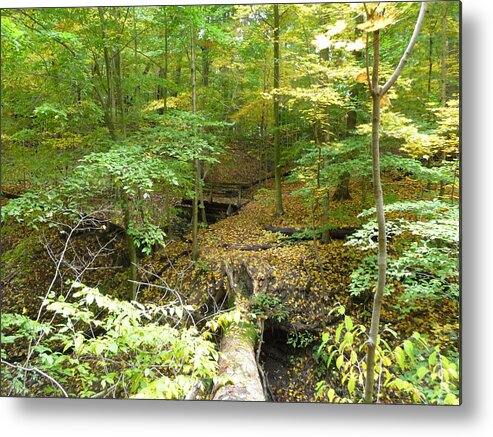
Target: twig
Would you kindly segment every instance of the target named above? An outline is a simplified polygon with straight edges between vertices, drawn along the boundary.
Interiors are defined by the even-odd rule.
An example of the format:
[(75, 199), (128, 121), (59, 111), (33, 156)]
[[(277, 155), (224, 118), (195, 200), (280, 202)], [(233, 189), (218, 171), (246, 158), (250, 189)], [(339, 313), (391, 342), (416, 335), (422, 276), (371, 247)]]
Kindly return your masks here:
[(53, 378), (44, 372), (37, 368), (33, 367), (25, 367), (18, 365), (13, 364), (2, 359), (0, 359), (0, 362), (12, 368), (22, 370), (26, 372), (36, 372), (38, 373), (55, 384), (61, 391), (65, 397), (69, 397), (69, 396), (62, 386)]

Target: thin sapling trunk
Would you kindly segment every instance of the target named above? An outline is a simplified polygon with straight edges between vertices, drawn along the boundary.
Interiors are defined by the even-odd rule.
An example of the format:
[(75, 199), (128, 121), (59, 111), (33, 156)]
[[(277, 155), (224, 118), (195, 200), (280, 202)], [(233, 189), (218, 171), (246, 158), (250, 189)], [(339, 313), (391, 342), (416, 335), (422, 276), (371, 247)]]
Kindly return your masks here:
[(380, 153), (379, 145), (380, 141), (380, 104), (382, 98), (394, 84), (402, 71), (415, 44), (425, 16), (427, 5), (423, 1), (412, 37), (396, 69), (384, 86), (379, 86), (380, 46), (380, 30), (373, 31), (373, 68), (371, 80), (369, 84), (372, 100), (372, 161), (373, 183), (378, 229), (378, 276), (376, 290), (374, 296), (370, 329), (367, 347), (367, 363), (364, 400), (367, 404), (373, 402), (373, 395), (375, 371), (375, 353), (378, 340), (378, 336), (382, 302), (386, 283), (387, 251), (386, 230), (383, 191), (381, 182)]

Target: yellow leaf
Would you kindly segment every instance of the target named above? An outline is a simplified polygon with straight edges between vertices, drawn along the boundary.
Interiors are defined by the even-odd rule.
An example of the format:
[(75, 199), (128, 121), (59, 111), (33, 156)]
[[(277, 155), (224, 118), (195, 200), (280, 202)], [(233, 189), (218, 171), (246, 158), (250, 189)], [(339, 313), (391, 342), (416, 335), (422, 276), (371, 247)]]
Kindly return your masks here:
[(330, 27), (327, 31), (327, 35), (332, 36), (342, 32), (342, 31), (346, 29), (347, 24), (345, 20), (340, 20), (336, 22), (334, 26)]
[(366, 46), (365, 42), (360, 38), (352, 42), (348, 42), (345, 47), (346, 50), (349, 51), (358, 51), (364, 49)]
[(359, 74), (358, 74), (355, 79), (357, 83), (366, 83), (368, 79), (366, 72), (364, 72)]
[(311, 41), (311, 44), (315, 46), (317, 50), (318, 51), (323, 50), (331, 46), (332, 42), (326, 35), (322, 34), (318, 34), (317, 36), (316, 34), (314, 40)]
[(390, 106), (391, 104), (390, 100), (387, 94), (386, 94), (384, 95), (383, 95), (380, 101), (380, 107), (383, 108)]
[(389, 14), (387, 17), (378, 15), (373, 17), (369, 20), (363, 23), (358, 25), (357, 28), (366, 32), (373, 32), (384, 28), (395, 23), (396, 21), (396, 14)]

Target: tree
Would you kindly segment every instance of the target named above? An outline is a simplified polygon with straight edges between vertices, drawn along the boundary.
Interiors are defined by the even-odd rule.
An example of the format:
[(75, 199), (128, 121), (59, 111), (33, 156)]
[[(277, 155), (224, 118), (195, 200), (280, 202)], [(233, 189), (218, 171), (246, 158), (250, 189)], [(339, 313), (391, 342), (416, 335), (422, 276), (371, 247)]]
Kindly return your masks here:
[(274, 83), (273, 92), (274, 94), (273, 99), (274, 133), (274, 172), (276, 192), (275, 198), (276, 208), (276, 215), (279, 216), (283, 214), (281, 176), (280, 159), (281, 155), (280, 148), (280, 135), (279, 112), (279, 98), (280, 76), (280, 50), (279, 46), (280, 32), (279, 4), (274, 4), (273, 7), (274, 20), (273, 29), (274, 37), (273, 41), (274, 59), (274, 70), (273, 79)]
[(367, 57), (368, 85), (372, 99), (372, 162), (374, 194), (378, 227), (378, 278), (374, 298), (367, 350), (367, 368), (364, 400), (368, 403), (373, 402), (374, 373), (375, 363), (375, 349), (377, 344), (381, 307), (385, 287), (387, 260), (387, 237), (386, 233), (384, 203), (381, 178), (380, 161), (380, 111), (382, 99), (394, 84), (398, 78), (407, 61), (416, 42), (425, 16), (427, 6), (423, 1), (414, 30), (408, 45), (398, 65), (391, 76), (383, 86), (379, 86), (380, 48), (380, 30), (393, 22), (392, 16), (385, 17), (382, 12), (378, 9), (378, 5), (372, 9), (365, 4), (366, 16), (367, 21), (358, 27), (373, 35), (373, 66), (371, 78), (369, 72), (368, 58)]
[[(194, 192), (192, 218), (192, 258), (196, 261), (199, 257), (198, 234), (198, 222), (199, 218), (198, 211), (201, 187), (201, 180), (200, 163), (198, 157), (194, 157), (193, 163), (195, 172), (194, 181)], [(192, 20), (190, 30), (190, 48), (191, 53), (190, 60), (191, 76), (192, 98), (192, 112), (195, 117), (197, 113), (196, 80), (196, 69), (195, 46), (195, 35), (194, 24)], [(194, 122), (193, 130), (193, 134), (196, 134), (197, 129)]]

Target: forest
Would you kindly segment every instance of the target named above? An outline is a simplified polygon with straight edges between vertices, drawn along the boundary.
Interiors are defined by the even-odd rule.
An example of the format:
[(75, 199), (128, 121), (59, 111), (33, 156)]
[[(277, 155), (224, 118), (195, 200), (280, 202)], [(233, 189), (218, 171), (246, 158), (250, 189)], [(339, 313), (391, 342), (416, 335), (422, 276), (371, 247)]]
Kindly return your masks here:
[(460, 357), (460, 3), (455, 1), (343, 3), (9, 9), (1, 10), (1, 396), (402, 404), (459, 405), (461, 400)]

